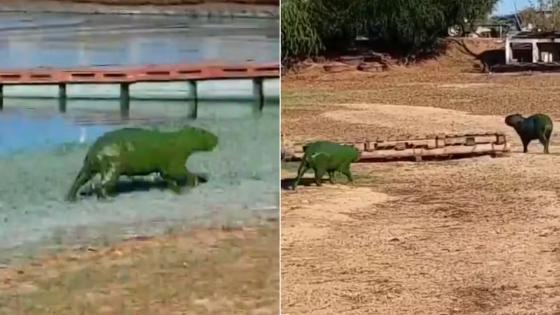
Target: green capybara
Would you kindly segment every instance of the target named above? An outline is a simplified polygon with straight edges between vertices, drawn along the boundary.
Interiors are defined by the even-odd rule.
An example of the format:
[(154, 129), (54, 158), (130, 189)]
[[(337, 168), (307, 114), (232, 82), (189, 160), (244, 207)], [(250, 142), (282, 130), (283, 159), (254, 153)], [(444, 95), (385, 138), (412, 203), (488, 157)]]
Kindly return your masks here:
[(197, 184), (198, 176), (186, 170), (186, 161), (192, 153), (200, 151), (211, 151), (217, 146), (218, 140), (217, 136), (203, 129), (191, 127), (186, 127), (177, 131), (171, 132), (163, 132), (138, 128), (124, 128), (109, 132), (98, 138), (90, 148), (86, 156), (82, 167), (73, 184), (67, 194), (66, 199), (72, 201), (76, 200), (79, 189), (97, 174), (101, 174), (101, 184), (94, 188), (99, 197), (107, 197), (109, 192), (114, 189), (120, 176), (143, 176), (158, 172), (165, 181), (169, 188), (178, 193), (180, 192), (180, 186), (183, 182), (192, 187)]
[(505, 123), (509, 126), (514, 128), (520, 137), (523, 145), (523, 152), (527, 154), (527, 147), (532, 140), (538, 139), (544, 147), (544, 153), (549, 154), (549, 145), (553, 128), (553, 123), (550, 117), (544, 114), (536, 114), (526, 118), (519, 114), (513, 114), (505, 117)]
[(327, 141), (317, 141), (304, 146), (304, 154), (298, 170), (298, 174), (293, 185), (294, 191), (305, 172), (310, 168), (314, 170), (315, 176), (315, 182), (317, 186), (321, 186), (321, 180), (326, 172), (329, 176), (329, 181), (334, 184), (334, 175), (335, 171), (339, 171), (347, 177), (349, 182), (353, 182), (353, 180), (350, 168), (351, 163), (356, 162), (360, 156), (360, 152), (353, 146), (340, 144)]

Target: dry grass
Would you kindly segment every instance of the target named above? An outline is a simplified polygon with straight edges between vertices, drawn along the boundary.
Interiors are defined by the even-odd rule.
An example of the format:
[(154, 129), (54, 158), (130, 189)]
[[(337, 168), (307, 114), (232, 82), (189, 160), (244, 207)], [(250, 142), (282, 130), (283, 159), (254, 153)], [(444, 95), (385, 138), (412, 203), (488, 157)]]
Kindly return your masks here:
[(420, 106), (456, 110), (478, 115), (504, 115), (514, 112), (526, 113), (543, 112), (550, 114), (554, 119), (560, 119), (560, 107), (557, 106), (560, 99), (560, 84), (559, 75), (529, 74), (510, 75), (484, 74), (473, 71), (478, 62), (474, 58), (464, 54), (452, 47), (447, 56), (432, 60), (411, 68), (394, 68), (390, 72), (370, 73), (356, 71), (334, 74), (324, 72), (320, 66), (315, 66), (299, 74), (291, 74), (282, 78), (282, 130), (284, 135), (294, 139), (327, 138), (332, 134), (332, 130), (337, 130), (336, 137), (349, 138), (366, 135), (363, 129), (369, 129), (370, 136), (383, 136), (390, 132), (398, 132), (398, 130), (388, 130), (382, 126), (379, 131), (366, 124), (346, 124), (320, 116), (325, 112), (337, 109), (339, 104), (356, 103)]
[(276, 314), (278, 310), (279, 281), (278, 250), (278, 224), (273, 226), (249, 228), (238, 230), (197, 230), (186, 234), (129, 241), (111, 248), (75, 253), (67, 253), (38, 260), (26, 266), (0, 271), (0, 314), (54, 314), (58, 315), (69, 314), (116, 314), (120, 315), (133, 314)]
[[(514, 151), (510, 156), (494, 159), (487, 157), (444, 162), (357, 164), (353, 166), (357, 185), (302, 186), (297, 192), (284, 191), (282, 198), (282, 305), (284, 314), (558, 314), (560, 310), (560, 217), (559, 180), (560, 147), (553, 136), (552, 155), (543, 155), (541, 146), (535, 143), (529, 149), (531, 154), (521, 154), (519, 139), (503, 122), (503, 115), (513, 112), (527, 113), (544, 112), (559, 120), (560, 81), (557, 75), (490, 75), (470, 73), (474, 59), (451, 50), (449, 55), (416, 67), (375, 74), (358, 73), (326, 74), (317, 68), (298, 75), (291, 75), (283, 79), (283, 134), (293, 140), (308, 140), (317, 138), (354, 140), (363, 137), (381, 137), (400, 134), (424, 134), (436, 131), (498, 130), (507, 132)], [(294, 165), (284, 166), (282, 178), (294, 177)]]

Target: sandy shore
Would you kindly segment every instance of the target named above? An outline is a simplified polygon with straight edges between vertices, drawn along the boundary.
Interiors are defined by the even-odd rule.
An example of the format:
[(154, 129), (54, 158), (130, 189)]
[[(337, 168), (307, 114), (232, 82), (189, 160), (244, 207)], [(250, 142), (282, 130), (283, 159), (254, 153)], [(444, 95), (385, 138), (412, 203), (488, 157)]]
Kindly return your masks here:
[(125, 1), (105, 0), (85, 0), (81, 1), (65, 0), (41, 0), (32, 2), (20, 0), (2, 0), (0, 3), (0, 12), (50, 13), (107, 14), (130, 14), (140, 15), (144, 14), (167, 15), (186, 15), (196, 17), (240, 17), (263, 18), (278, 18), (279, 14), (279, 9), (278, 5), (269, 0), (263, 1), (252, 1), (242, 2), (224, 1), (220, 2), (208, 1), (171, 1), (149, 0), (136, 1), (134, 0)]
[(100, 248), (85, 248), (35, 260), (27, 265), (0, 270), (0, 314), (117, 314), (121, 315), (134, 314), (277, 314), (279, 305), (279, 231), (277, 222), (268, 222), (240, 229), (203, 229), (172, 233), (162, 237), (129, 240), (112, 247)]

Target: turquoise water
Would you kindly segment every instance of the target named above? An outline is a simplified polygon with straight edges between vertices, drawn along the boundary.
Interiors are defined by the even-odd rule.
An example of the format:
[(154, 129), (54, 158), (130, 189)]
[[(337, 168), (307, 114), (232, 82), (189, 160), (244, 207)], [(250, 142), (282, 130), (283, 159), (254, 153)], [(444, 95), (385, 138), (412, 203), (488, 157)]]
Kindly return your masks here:
[[(52, 86), (4, 87), (4, 110), (0, 114), (0, 263), (10, 263), (39, 251), (77, 245), (116, 241), (125, 237), (158, 233), (179, 227), (242, 225), (258, 216), (278, 218), (279, 196), (279, 85), (277, 81), (265, 81), (265, 95), (269, 98), (261, 116), (253, 115), (251, 81), (210, 81), (199, 84), (199, 103), (198, 120), (188, 118), (192, 104), (187, 84), (179, 82), (166, 84), (137, 84), (131, 86), (130, 119), (121, 118), (118, 99), (119, 87), (107, 85), (68, 86), (67, 113), (58, 113), (57, 88)], [(23, 68), (49, 66), (62, 67), (102, 65), (166, 64), (182, 62), (191, 63), (220, 60), (234, 62), (255, 61), (268, 62), (278, 60), (278, 21), (253, 19), (194, 19), (170, 17), (140, 17), (50, 14), (44, 15), (23, 15), (0, 14), (0, 68)], [(207, 175), (209, 181), (178, 196), (150, 177), (131, 183), (123, 177), (117, 197), (102, 201), (92, 196), (84, 196), (76, 203), (65, 202), (64, 197), (81, 166), (88, 147), (100, 136), (110, 130), (127, 126), (164, 129), (176, 129), (187, 124), (207, 129), (219, 135), (220, 143), (214, 152), (194, 154), (187, 163), (189, 170)]]
[[(185, 104), (169, 102), (168, 110), (157, 116), (138, 110), (125, 122), (117, 113), (104, 112), (101, 117), (99, 113), (79, 110), (63, 115), (39, 105), (34, 109), (11, 109), (0, 115), (0, 173), (3, 179), (0, 183), (0, 249), (23, 248), (31, 244), (39, 244), (43, 247), (85, 242), (101, 237), (113, 239), (162, 232), (165, 228), (178, 224), (190, 226), (232, 224), (241, 224), (253, 218), (262, 209), (277, 209), (279, 202), (278, 191), (279, 176), (278, 121), (278, 104), (267, 104), (261, 117), (253, 117), (250, 110), (244, 115), (228, 118), (217, 118), (217, 114), (193, 120), (178, 114)], [(178, 196), (148, 178), (139, 185), (130, 185), (124, 177), (119, 186), (120, 194), (106, 201), (101, 201), (93, 196), (84, 196), (76, 203), (64, 202), (64, 196), (80, 168), (89, 145), (98, 137), (107, 131), (126, 126), (135, 126), (173, 130), (185, 125), (199, 126), (218, 134), (221, 143), (214, 152), (194, 154), (187, 163), (190, 170), (208, 175), (209, 181)], [(228, 103), (222, 105), (241, 112), (251, 104)], [(205, 104), (209, 112), (219, 110), (221, 104)], [(158, 108), (158, 103), (147, 103), (151, 110)], [(269, 213), (277, 218), (277, 210)], [(103, 230), (108, 226), (113, 228), (109, 231)]]

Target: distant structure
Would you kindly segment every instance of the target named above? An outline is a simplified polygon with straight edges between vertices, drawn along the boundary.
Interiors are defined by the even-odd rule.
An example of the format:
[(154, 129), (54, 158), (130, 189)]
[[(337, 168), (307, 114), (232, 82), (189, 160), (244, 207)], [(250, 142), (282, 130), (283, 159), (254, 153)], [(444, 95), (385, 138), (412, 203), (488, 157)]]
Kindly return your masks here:
[(560, 65), (560, 32), (544, 32), (524, 31), (507, 37), (505, 44), (505, 61), (506, 65), (511, 65), (532, 63), (549, 64), (556, 64)]

